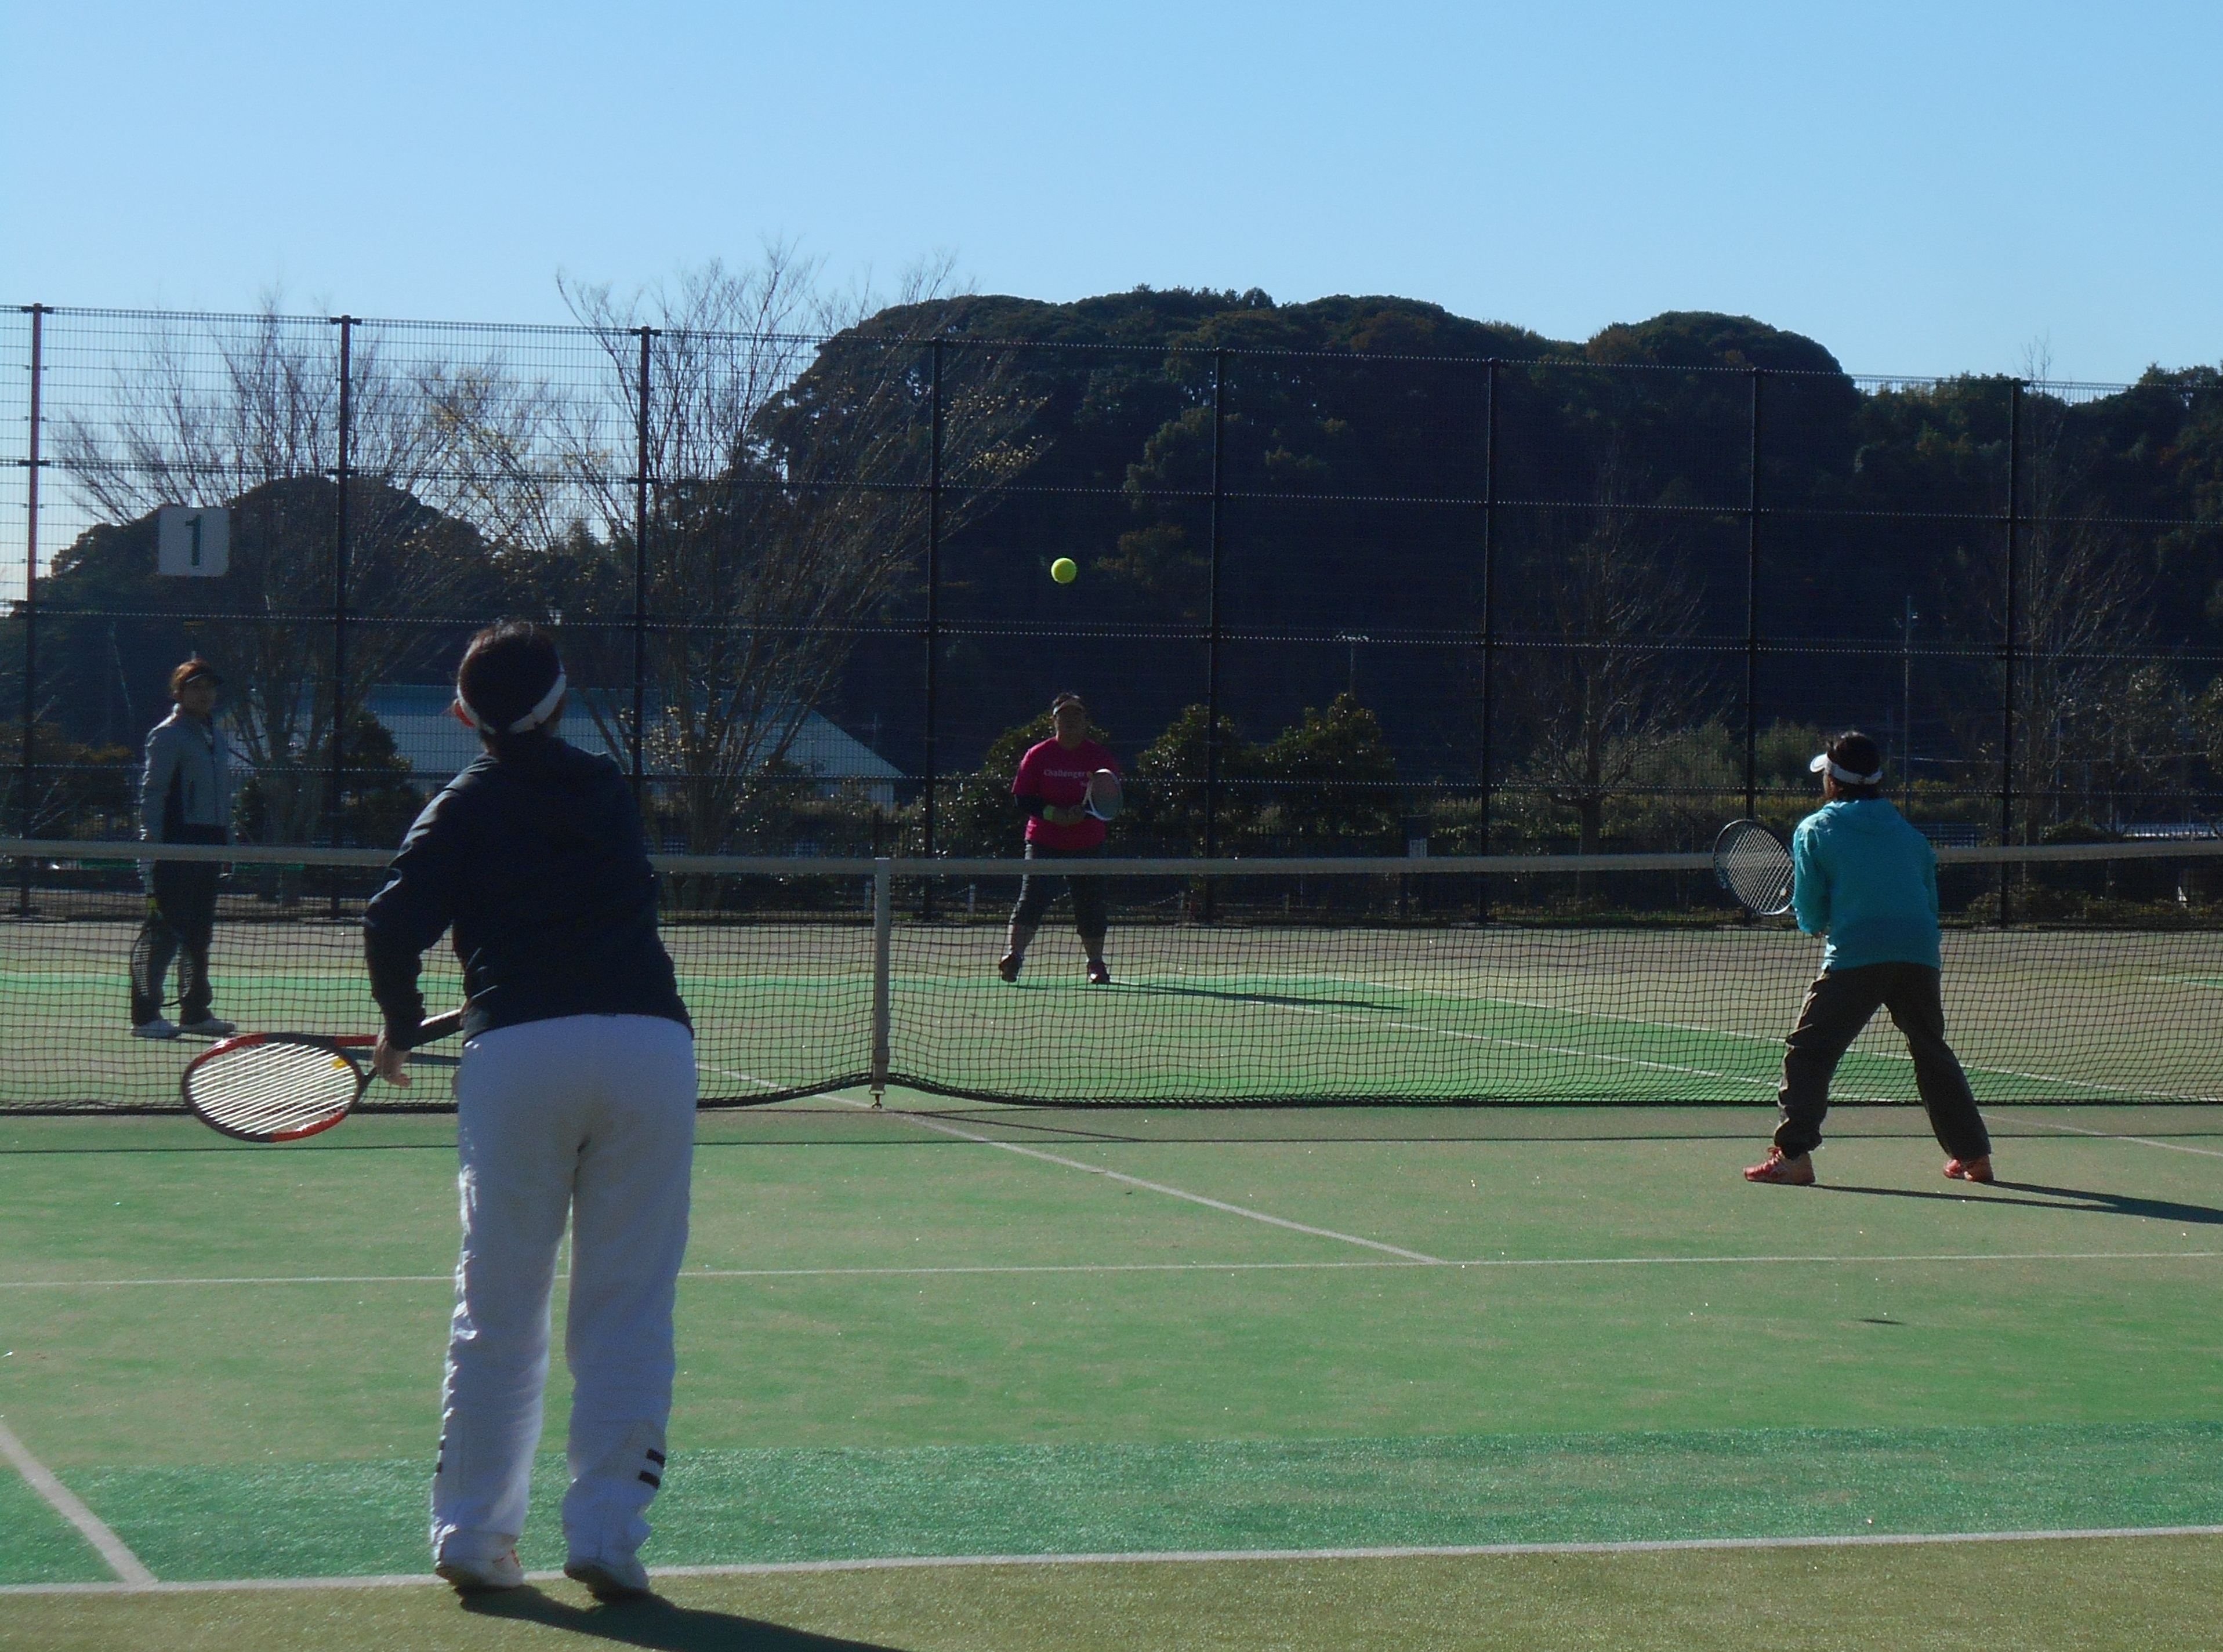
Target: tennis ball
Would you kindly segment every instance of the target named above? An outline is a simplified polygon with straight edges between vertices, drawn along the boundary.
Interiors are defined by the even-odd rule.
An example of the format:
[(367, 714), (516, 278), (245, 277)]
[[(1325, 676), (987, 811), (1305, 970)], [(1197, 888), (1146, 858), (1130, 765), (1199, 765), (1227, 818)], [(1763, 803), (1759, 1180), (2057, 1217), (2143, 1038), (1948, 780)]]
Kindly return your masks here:
[(1061, 584), (1071, 584), (1077, 578), (1078, 566), (1071, 557), (1061, 556), (1052, 562), (1049, 571), (1054, 581)]

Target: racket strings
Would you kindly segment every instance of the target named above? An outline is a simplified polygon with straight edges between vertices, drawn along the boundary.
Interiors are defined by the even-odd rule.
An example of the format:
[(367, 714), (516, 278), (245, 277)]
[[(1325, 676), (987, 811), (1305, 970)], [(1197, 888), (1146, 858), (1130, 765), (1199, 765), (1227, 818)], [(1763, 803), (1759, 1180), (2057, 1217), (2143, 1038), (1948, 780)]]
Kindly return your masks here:
[(1108, 821), (1117, 817), (1121, 812), (1123, 801), (1121, 788), (1117, 776), (1108, 769), (1095, 771), (1086, 783), (1083, 805), (1086, 813), (1097, 819)]
[(186, 1099), (195, 1110), (217, 1127), (242, 1135), (275, 1137), (338, 1116), (352, 1107), (361, 1090), (359, 1070), (344, 1056), (316, 1045), (274, 1040), (217, 1053), (197, 1064), (186, 1079)]
[(1741, 902), (1756, 912), (1770, 914), (1785, 909), (1790, 899), (1793, 870), (1792, 859), (1779, 840), (1763, 828), (1739, 832), (1717, 850), (1717, 864), (1722, 881)]

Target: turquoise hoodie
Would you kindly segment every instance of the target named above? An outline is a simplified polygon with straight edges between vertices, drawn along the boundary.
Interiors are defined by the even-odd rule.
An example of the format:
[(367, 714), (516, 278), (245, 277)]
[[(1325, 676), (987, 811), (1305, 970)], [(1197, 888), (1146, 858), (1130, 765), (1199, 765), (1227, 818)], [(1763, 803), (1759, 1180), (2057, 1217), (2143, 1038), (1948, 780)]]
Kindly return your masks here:
[(1801, 931), (1827, 937), (1822, 968), (1824, 973), (1886, 962), (1912, 963), (1935, 968), (1941, 964), (1935, 853), (1928, 841), (1884, 799), (1831, 801), (1800, 822), (1793, 837), (1793, 909)]

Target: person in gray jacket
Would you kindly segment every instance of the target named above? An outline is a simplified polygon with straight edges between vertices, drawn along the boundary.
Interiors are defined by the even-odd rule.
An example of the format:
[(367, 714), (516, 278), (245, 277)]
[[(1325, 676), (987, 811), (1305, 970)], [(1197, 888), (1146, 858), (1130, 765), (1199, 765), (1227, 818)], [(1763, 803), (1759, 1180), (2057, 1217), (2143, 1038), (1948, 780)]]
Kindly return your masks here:
[[(135, 1036), (156, 1040), (175, 1039), (181, 1032), (220, 1038), (236, 1030), (233, 1024), (212, 1015), (209, 960), (221, 866), (212, 862), (154, 861), (147, 867), (148, 913), (131, 956), (131, 1014)], [(168, 685), (177, 709), (150, 732), (147, 742), (141, 801), (141, 840), (158, 844), (228, 844), (231, 802), (225, 743), (213, 719), (221, 680), (206, 661), (195, 656), (173, 668)], [(163, 1014), (165, 979), (173, 958), (179, 966), (180, 1021), (174, 1024)]]

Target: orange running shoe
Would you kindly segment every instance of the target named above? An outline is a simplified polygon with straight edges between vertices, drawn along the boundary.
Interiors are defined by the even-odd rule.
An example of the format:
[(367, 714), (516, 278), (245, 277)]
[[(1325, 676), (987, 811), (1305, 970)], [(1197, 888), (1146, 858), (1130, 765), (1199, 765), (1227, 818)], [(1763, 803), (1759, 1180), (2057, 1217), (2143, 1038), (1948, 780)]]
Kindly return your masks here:
[(1742, 1174), (1750, 1182), (1799, 1186), (1813, 1185), (1816, 1180), (1810, 1153), (1787, 1156), (1779, 1148), (1772, 1146), (1766, 1158), (1759, 1164), (1745, 1168)]
[(1991, 1184), (1995, 1180), (1989, 1154), (1983, 1154), (1964, 1160), (1956, 1157), (1949, 1159), (1943, 1168), (1943, 1176), (1952, 1179), (1963, 1179), (1980, 1184)]

